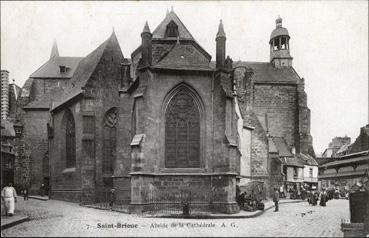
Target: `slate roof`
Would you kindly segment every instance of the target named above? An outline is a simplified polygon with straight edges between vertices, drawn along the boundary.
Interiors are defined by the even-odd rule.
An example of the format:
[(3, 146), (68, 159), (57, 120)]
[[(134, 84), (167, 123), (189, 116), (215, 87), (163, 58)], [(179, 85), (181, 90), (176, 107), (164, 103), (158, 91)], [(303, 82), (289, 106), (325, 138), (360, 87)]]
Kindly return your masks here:
[(364, 155), (366, 156), (363, 156), (356, 158), (342, 159), (331, 162), (329, 162), (320, 166), (324, 167), (330, 167), (340, 165), (353, 163), (364, 162), (369, 163), (369, 155)]
[[(74, 72), (77, 67), (79, 62), (84, 58), (80, 57), (63, 57), (55, 56), (49, 59), (49, 60), (33, 73), (31, 74), (30, 78), (70, 78), (72, 77)], [(63, 73), (60, 72), (60, 70), (59, 66), (64, 66), (70, 68), (67, 72)]]
[[(267, 62), (260, 62), (238, 61), (234, 61), (233, 64), (233, 68), (237, 67), (242, 66), (252, 69), (254, 73), (252, 77), (255, 83), (277, 83), (296, 84), (299, 82), (300, 78), (296, 71), (295, 71), (293, 67), (289, 67), (275, 68), (271, 63)], [(209, 65), (210, 67), (215, 69), (216, 65), (215, 61), (211, 61)]]
[(288, 36), (289, 38), (289, 33), (287, 29), (283, 27), (279, 27), (275, 28), (272, 32), (270, 36), (270, 39), (272, 39), (278, 36)]
[(204, 62), (199, 61), (197, 55), (193, 54), (193, 53), (188, 51), (188, 49), (189, 45), (181, 44), (175, 44), (171, 49), (158, 63), (153, 66), (159, 68), (182, 69), (187, 69), (212, 70), (209, 66), (209, 62), (207, 61), (202, 61)]
[(277, 150), (280, 157), (293, 157), (293, 155), (290, 151), (289, 147), (286, 142), (284, 138), (280, 137), (273, 137), (271, 138), (270, 138), (274, 145), (276, 149)]
[(318, 164), (319, 165), (323, 165), (323, 164), (337, 160), (338, 160), (337, 158), (327, 157), (316, 157), (315, 159)]
[(301, 167), (303, 168), (305, 164), (300, 158), (296, 157), (283, 157), (281, 158), (280, 158), (283, 162), (284, 163), (289, 166), (294, 167)]
[(21, 97), (29, 97), (30, 95), (30, 93), (32, 88), (33, 80), (35, 79), (31, 78), (28, 78), (25, 82), (22, 88), (21, 95)]
[(168, 12), (166, 16), (163, 21), (159, 24), (153, 32), (152, 34), (152, 38), (155, 39), (161, 39), (165, 38), (165, 33), (167, 28), (168, 22), (169, 24), (172, 20), (178, 27), (178, 31), (180, 40), (181, 39), (187, 39), (194, 40), (194, 38), (185, 26), (181, 21), (174, 11), (173, 10), (169, 12)]
[(254, 71), (253, 78), (254, 82), (258, 83), (259, 82), (275, 82), (292, 84), (296, 84), (300, 79), (299, 75), (296, 72), (293, 68), (294, 67), (289, 67), (275, 68), (271, 63), (267, 62), (247, 62), (237, 61), (233, 63), (233, 67), (241, 66), (245, 66), (250, 68)]
[(80, 61), (80, 62), (72, 77), (68, 82), (65, 88), (63, 93), (58, 101), (57, 100), (53, 106), (52, 104), (52, 110), (60, 106), (71, 99), (83, 92), (82, 87), (84, 87), (90, 78), (101, 59), (106, 48), (110, 41), (114, 41), (118, 42), (114, 31), (111, 36), (97, 48), (92, 52)]
[(308, 165), (314, 166), (318, 166), (319, 165), (317, 161), (311, 156), (306, 154), (301, 153), (299, 154), (294, 155), (299, 158), (303, 161)]

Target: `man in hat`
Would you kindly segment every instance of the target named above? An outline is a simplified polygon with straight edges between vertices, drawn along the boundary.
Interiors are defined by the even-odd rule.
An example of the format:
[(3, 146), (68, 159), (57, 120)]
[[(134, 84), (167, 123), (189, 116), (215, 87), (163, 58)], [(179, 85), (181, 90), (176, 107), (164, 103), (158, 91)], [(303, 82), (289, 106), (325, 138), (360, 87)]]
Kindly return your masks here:
[(13, 216), (14, 214), (15, 204), (17, 197), (17, 193), (13, 186), (12, 188), (12, 183), (10, 183), (6, 186), (5, 186), (1, 192), (1, 197), (4, 203), (6, 215)]

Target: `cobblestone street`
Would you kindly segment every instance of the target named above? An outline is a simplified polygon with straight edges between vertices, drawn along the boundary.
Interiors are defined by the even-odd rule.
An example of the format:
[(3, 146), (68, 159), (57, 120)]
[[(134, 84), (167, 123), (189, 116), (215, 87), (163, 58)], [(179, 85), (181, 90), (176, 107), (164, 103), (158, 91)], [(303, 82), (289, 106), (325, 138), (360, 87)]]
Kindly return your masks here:
[[(25, 202), (20, 198), (15, 212), (30, 215), (30, 221), (15, 226), (2, 231), (2, 236), (125, 236), (308, 236), (312, 237), (323, 236), (343, 236), (340, 227), (341, 219), (349, 219), (349, 213), (348, 200), (332, 200), (327, 203), (327, 207), (312, 207), (305, 203), (280, 204), (280, 212), (276, 213), (271, 208), (259, 217), (244, 219), (203, 219), (199, 220), (191, 219), (162, 219), (145, 218), (139, 216), (82, 207), (77, 204), (52, 200), (46, 202), (32, 199)], [(115, 228), (102, 228), (106, 224), (114, 224)], [(120, 223), (123, 228), (118, 228)]]

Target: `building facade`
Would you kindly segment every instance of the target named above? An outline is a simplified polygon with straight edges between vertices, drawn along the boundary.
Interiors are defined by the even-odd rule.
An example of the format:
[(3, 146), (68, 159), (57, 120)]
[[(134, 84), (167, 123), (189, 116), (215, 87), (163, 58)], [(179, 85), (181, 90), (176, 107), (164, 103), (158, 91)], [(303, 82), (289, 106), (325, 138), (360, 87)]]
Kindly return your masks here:
[(141, 34), (141, 42), (130, 58), (124, 57), (114, 31), (108, 39), (84, 58), (60, 57), (55, 43), (49, 60), (29, 78), (23, 87), (20, 99), (25, 141), (32, 149), (30, 155), (31, 172), (30, 183), (35, 192), (43, 182), (50, 181), (51, 198), (92, 204), (112, 188), (116, 188), (117, 200), (129, 204), (131, 212), (142, 212), (150, 209), (152, 204), (159, 201), (162, 193), (176, 201), (180, 193), (194, 200), (209, 202), (217, 212), (234, 213), (239, 210), (236, 200), (236, 185), (243, 186), (252, 181), (263, 182), (266, 194), (295, 178), (287, 175), (295, 163), (302, 163), (297, 182), (304, 182), (302, 170), (306, 164), (300, 157), (314, 156), (310, 131), (310, 112), (304, 87), (305, 81), (293, 70), (289, 46), (290, 37), (286, 28), (282, 27), (282, 19), (278, 18), (269, 42), (270, 58), (269, 62), (234, 62), (226, 55), (227, 39), (222, 21), (215, 37), (216, 50), (215, 61), (211, 61), (211, 55), (200, 46), (172, 9), (152, 33), (147, 22)]
[(321, 188), (335, 188), (340, 190), (344, 190), (348, 191), (355, 185), (360, 184), (362, 185), (367, 183), (369, 178), (369, 152), (368, 154), (369, 146), (369, 124), (360, 129), (360, 133), (355, 142), (345, 147), (347, 149), (342, 150), (341, 154), (335, 157), (331, 160), (324, 163), (319, 166), (319, 184)]

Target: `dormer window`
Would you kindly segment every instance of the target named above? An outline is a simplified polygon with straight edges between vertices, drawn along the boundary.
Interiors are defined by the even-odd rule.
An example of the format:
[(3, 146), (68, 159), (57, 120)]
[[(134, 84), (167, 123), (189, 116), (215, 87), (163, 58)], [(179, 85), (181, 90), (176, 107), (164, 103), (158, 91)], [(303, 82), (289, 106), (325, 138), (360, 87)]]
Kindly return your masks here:
[(71, 69), (69, 67), (63, 66), (59, 66), (60, 72), (61, 73), (66, 73)]
[(64, 66), (59, 66), (60, 70), (60, 73), (65, 73), (66, 71), (66, 67)]
[(165, 35), (167, 37), (178, 37), (178, 28), (177, 24), (172, 21), (167, 25), (167, 27)]

